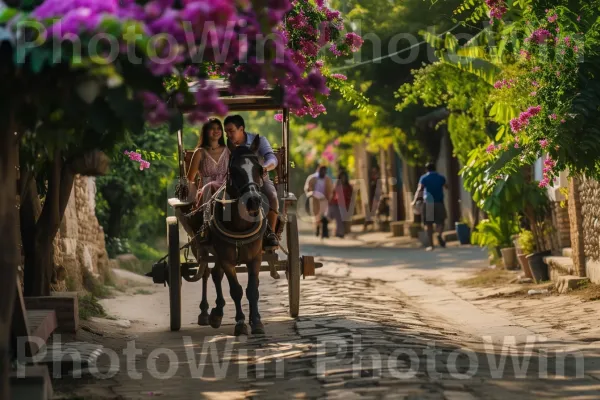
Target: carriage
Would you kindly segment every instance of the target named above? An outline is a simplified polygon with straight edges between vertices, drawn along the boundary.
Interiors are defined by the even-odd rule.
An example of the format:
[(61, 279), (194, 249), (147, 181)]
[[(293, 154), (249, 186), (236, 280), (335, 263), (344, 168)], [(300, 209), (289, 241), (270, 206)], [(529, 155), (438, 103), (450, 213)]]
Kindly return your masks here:
[[(241, 111), (265, 111), (274, 110), (282, 112), (282, 145), (274, 151), (279, 163), (273, 173), (273, 181), (276, 187), (279, 201), (279, 215), (276, 232), (280, 242), (279, 251), (263, 251), (261, 271), (269, 271), (274, 279), (279, 279), (279, 272), (284, 272), (288, 283), (289, 314), (293, 319), (299, 315), (300, 299), (300, 277), (315, 276), (315, 269), (323, 265), (314, 261), (314, 256), (300, 256), (297, 211), (297, 198), (289, 189), (290, 164), (289, 157), (290, 135), (289, 110), (283, 107), (278, 99), (280, 95), (272, 88), (265, 89), (260, 93), (249, 95), (234, 95), (230, 92), (228, 84), (222, 80), (210, 80), (210, 84), (218, 90), (220, 99), (228, 106), (230, 112)], [(175, 212), (175, 216), (167, 217), (167, 231), (168, 253), (163, 259), (153, 265), (152, 271), (146, 275), (151, 276), (155, 284), (162, 284), (169, 287), (170, 313), (170, 329), (175, 332), (181, 328), (181, 309), (182, 281), (195, 282), (200, 280), (208, 265), (217, 261), (214, 251), (210, 246), (203, 255), (198, 257), (190, 257), (190, 249), (193, 244), (193, 239), (188, 231), (188, 241), (180, 247), (180, 226), (184, 217), (194, 205), (180, 196), (168, 199), (169, 205)], [(184, 180), (194, 151), (185, 148), (181, 129), (178, 133), (178, 157), (180, 182)], [(237, 263), (236, 273), (247, 273), (247, 267)]]

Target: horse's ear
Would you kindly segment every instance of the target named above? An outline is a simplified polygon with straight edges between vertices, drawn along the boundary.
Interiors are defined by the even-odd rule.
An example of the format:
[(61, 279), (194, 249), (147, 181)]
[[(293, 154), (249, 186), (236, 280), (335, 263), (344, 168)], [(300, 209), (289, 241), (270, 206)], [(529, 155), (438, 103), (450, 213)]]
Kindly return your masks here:
[(258, 151), (260, 143), (260, 135), (257, 134), (252, 143), (250, 147), (250, 150), (255, 153)]
[(232, 140), (227, 140), (227, 146), (231, 153), (235, 148), (235, 146)]

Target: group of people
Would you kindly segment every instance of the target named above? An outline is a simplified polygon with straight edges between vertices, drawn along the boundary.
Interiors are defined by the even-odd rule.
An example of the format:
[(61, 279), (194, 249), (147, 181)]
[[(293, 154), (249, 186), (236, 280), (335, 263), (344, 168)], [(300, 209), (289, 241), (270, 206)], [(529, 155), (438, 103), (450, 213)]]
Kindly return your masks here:
[(346, 171), (341, 171), (335, 184), (331, 178), (327, 175), (327, 166), (320, 166), (315, 173), (309, 176), (306, 181), (304, 188), (307, 197), (311, 199), (312, 204), (316, 235), (325, 238), (329, 238), (328, 224), (330, 220), (335, 220), (336, 224), (335, 236), (342, 239), (345, 235), (345, 223), (351, 215), (350, 204), (352, 199), (353, 189)]
[[(199, 140), (191, 160), (187, 173), (187, 179), (191, 186), (196, 188), (196, 207), (202, 206), (224, 183), (226, 179), (230, 156), (230, 151), (225, 142), (224, 131), (228, 141), (234, 146), (250, 146), (258, 135), (245, 131), (245, 120), (239, 114), (226, 117), (223, 124), (219, 119), (211, 119), (203, 125)], [(263, 182), (261, 189), (269, 204), (269, 209), (267, 213), (268, 230), (263, 240), (264, 247), (275, 248), (279, 246), (279, 241), (275, 232), (279, 205), (275, 186), (267, 173), (277, 167), (278, 161), (269, 142), (264, 136), (260, 136), (260, 142), (257, 153), (264, 171)]]

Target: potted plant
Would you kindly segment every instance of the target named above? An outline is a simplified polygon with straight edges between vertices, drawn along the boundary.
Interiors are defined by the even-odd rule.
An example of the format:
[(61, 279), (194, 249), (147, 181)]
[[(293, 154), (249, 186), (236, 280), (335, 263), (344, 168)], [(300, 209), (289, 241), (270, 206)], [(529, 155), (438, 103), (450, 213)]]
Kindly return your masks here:
[(470, 222), (467, 218), (462, 218), (460, 222), (455, 222), (455, 228), (459, 242), (462, 245), (471, 244), (471, 235)]
[[(548, 240), (552, 234), (552, 226), (548, 223), (546, 219), (550, 212), (550, 202), (546, 190), (532, 182), (528, 182), (524, 187), (524, 213), (531, 231), (531, 235), (525, 242), (530, 245), (527, 249), (526, 258), (533, 280), (537, 283), (549, 280), (549, 275), (548, 266), (543, 259), (551, 254), (551, 244)], [(531, 243), (526, 242), (531, 241)]]
[(533, 234), (530, 230), (523, 230), (519, 236), (518, 240), (518, 244), (520, 248), (520, 253), (521, 254), (517, 253), (517, 257), (521, 266), (521, 268), (524, 272), (526, 277), (533, 279), (535, 279), (531, 271), (529, 266), (529, 262), (527, 256), (534, 253), (535, 249), (535, 244)]
[(514, 269), (517, 265), (515, 248), (513, 247), (512, 236), (518, 232), (518, 225), (515, 218), (491, 217), (480, 222), (471, 236), (472, 243), (481, 247), (487, 247), (494, 259), (499, 259), (501, 254), (504, 265), (506, 269)]

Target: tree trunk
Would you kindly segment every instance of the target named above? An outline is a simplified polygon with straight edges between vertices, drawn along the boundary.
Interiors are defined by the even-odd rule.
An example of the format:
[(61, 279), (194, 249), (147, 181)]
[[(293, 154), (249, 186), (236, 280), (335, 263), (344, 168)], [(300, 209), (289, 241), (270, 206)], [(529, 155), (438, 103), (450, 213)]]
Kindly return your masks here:
[(40, 214), (42, 209), (36, 186), (36, 182), (31, 173), (27, 173), (20, 178), (21, 194), (20, 224), (21, 232), (21, 238), (23, 249), (25, 255), (24, 276), (24, 294), (28, 295), (33, 292), (34, 279), (36, 270), (33, 256), (36, 251), (35, 244), (36, 222)]
[(114, 204), (110, 204), (110, 214), (108, 222), (107, 233), (108, 238), (120, 238), (121, 236), (122, 208)]
[(2, 239), (0, 243), (0, 281), (4, 285), (0, 293), (0, 399), (10, 399), (10, 393), (8, 379), (10, 364), (10, 353), (11, 323), (15, 301), (16, 289), (17, 267), (20, 261), (19, 236), (18, 228), (19, 216), (17, 209), (17, 190), (18, 144), (19, 136), (15, 134), (15, 128), (12, 118), (6, 107), (0, 114), (0, 189), (0, 232), (2, 232)]
[[(65, 163), (60, 152), (55, 151), (52, 169), (48, 182), (48, 190), (41, 214), (36, 224), (35, 231), (35, 252), (27, 256), (33, 258), (34, 271), (32, 275), (33, 284), (27, 294), (33, 296), (49, 296), (53, 269), (53, 241), (60, 227), (73, 186), (75, 174), (70, 170), (70, 165)], [(31, 263), (30, 259), (27, 264)]]

